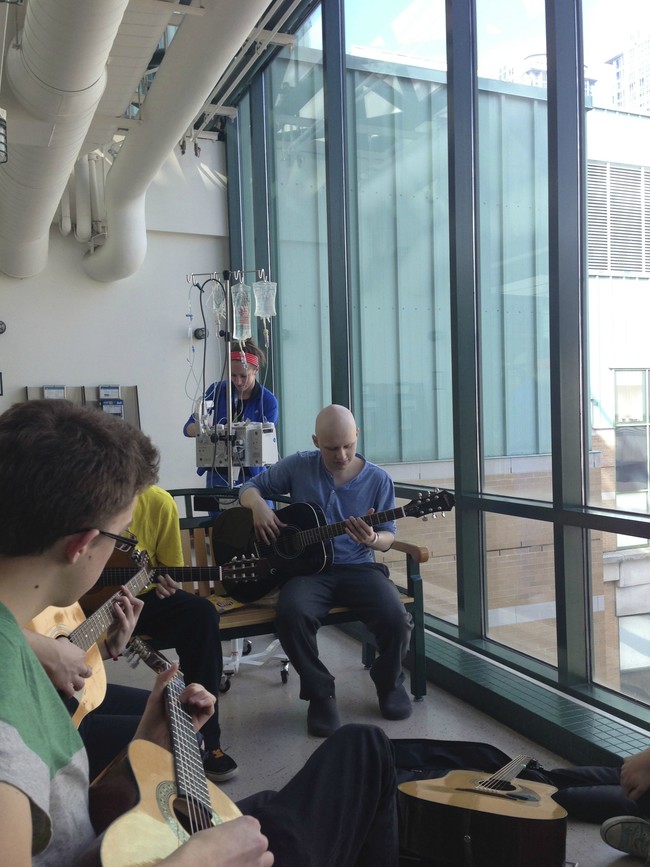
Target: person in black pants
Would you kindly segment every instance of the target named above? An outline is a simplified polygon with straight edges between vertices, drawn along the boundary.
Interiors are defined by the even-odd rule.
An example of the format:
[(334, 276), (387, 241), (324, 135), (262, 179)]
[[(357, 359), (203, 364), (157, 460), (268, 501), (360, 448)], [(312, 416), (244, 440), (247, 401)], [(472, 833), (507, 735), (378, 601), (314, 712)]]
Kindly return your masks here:
[[(219, 613), (208, 599), (183, 591), (169, 575), (161, 574), (158, 579), (157, 587), (141, 595), (144, 604), (134, 630), (135, 635), (148, 636), (157, 643), (164, 642), (166, 647), (175, 648), (186, 682), (200, 683), (214, 695), (218, 695), (223, 667), (222, 649), (219, 628)], [(138, 496), (129, 530), (137, 538), (137, 550), (147, 553), (150, 564), (160, 573), (165, 568), (184, 566), (178, 510), (172, 495), (158, 486), (152, 485)], [(237, 763), (221, 749), (221, 734), (217, 704), (214, 712), (201, 731), (204, 743), (204, 766), (207, 776), (218, 784), (234, 777), (238, 771)], [(141, 708), (137, 708), (132, 713), (141, 714)]]
[(254, 816), (260, 823), (262, 832), (268, 839), (275, 867), (376, 867), (397, 867), (399, 855), (398, 822), (394, 752), (390, 740), (380, 728), (371, 725), (346, 724), (325, 740), (296, 775), (278, 793), (262, 792), (237, 803), (244, 814)]
[[(217, 696), (223, 668), (223, 657), (219, 629), (219, 614), (214, 605), (206, 598), (197, 596), (180, 589), (167, 598), (161, 598), (154, 592), (145, 593), (145, 603), (134, 632), (138, 635), (149, 636), (158, 642), (163, 641), (176, 650), (181, 668), (187, 681), (204, 684)], [(204, 766), (208, 777), (219, 784), (234, 777), (238, 771), (237, 763), (221, 749), (221, 730), (216, 703), (214, 715), (210, 718), (201, 731), (204, 743)]]
[[(214, 694), (218, 694), (223, 664), (218, 612), (208, 599), (183, 591), (169, 575), (159, 574), (156, 587), (143, 592), (138, 600), (139, 614), (133, 632), (175, 649), (186, 681), (200, 683)], [(106, 695), (100, 706), (89, 714), (78, 727), (88, 753), (92, 780), (133, 738), (148, 697), (148, 691), (109, 683)], [(167, 567), (182, 567), (183, 561), (178, 510), (172, 495), (153, 484), (138, 496), (129, 529), (132, 538), (131, 547), (147, 554), (149, 563), (159, 573)], [(67, 642), (56, 642), (51, 639), (42, 639), (54, 660), (49, 667), (50, 678), (67, 697), (78, 689), (90, 672), (83, 651)], [(216, 705), (215, 710), (202, 729), (204, 767), (207, 777), (220, 784), (238, 773), (237, 763), (221, 749), (221, 732)], [(122, 546), (109, 560), (107, 567), (134, 574), (137, 567)], [(98, 606), (97, 591), (93, 590), (80, 599), (82, 607), (89, 614)], [(55, 667), (60, 676), (51, 676)]]
[[(312, 438), (315, 449), (291, 454), (241, 486), (240, 505), (251, 510), (256, 539), (263, 545), (272, 546), (287, 526), (283, 521), (283, 510), (273, 511), (266, 502), (289, 494), (294, 504), (313, 504), (320, 508), (324, 524), (338, 527), (331, 541), (331, 563), (323, 562), (316, 575), (313, 568), (301, 575), (302, 558), (295, 558), (295, 571), (283, 575), (282, 565), (278, 566), (280, 588), (274, 625), (283, 648), (300, 678), (300, 698), (308, 702), (307, 731), (315, 737), (327, 737), (341, 725), (335, 691), (335, 678), (320, 657), (316, 634), (330, 608), (343, 605), (355, 611), (374, 636), (379, 652), (370, 669), (370, 676), (376, 688), (380, 714), (387, 720), (404, 720), (412, 714), (412, 703), (403, 683), (402, 662), (408, 650), (413, 623), (390, 576), (386, 564), (375, 562), (375, 552), (387, 552), (395, 539), (396, 521), (387, 519), (395, 510), (394, 483), (386, 471), (357, 452), (359, 429), (349, 408), (332, 404), (318, 413)], [(376, 514), (376, 526), (364, 518)]]
[(625, 759), (620, 770), (620, 784), (624, 796), (630, 799), (631, 806), (626, 815), (622, 815), (607, 819), (602, 825), (600, 831), (602, 839), (609, 845), (620, 851), (646, 859), (650, 859), (650, 749), (647, 749)]

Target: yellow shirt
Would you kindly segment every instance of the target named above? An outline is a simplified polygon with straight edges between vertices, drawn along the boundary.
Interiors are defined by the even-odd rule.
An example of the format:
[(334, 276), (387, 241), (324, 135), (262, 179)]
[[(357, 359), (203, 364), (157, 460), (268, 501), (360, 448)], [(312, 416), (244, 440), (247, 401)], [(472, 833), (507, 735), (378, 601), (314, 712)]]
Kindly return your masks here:
[(134, 510), (133, 518), (129, 529), (138, 539), (138, 549), (147, 552), (151, 565), (175, 567), (184, 565), (180, 533), (178, 508), (172, 496), (165, 490), (157, 486), (151, 486), (138, 496)]

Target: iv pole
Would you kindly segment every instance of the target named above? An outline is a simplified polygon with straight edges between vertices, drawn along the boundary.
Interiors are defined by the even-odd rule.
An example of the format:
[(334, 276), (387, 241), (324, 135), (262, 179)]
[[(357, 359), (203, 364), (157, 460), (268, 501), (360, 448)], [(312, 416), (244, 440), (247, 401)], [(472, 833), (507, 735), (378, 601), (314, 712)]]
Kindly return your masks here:
[[(224, 336), (226, 356), (226, 427), (227, 455), (227, 475), (228, 485), (231, 490), (234, 485), (234, 477), (232, 451), (232, 445), (234, 441), (232, 402), (232, 360), (231, 356), (234, 324), (234, 313), (231, 282), (232, 272), (228, 270), (223, 270), (223, 286), (225, 295), (226, 317), (226, 325), (225, 330), (220, 331), (220, 336)], [(202, 287), (194, 283), (194, 277), (199, 276), (207, 276), (216, 282), (220, 282), (217, 278), (216, 271), (206, 275), (186, 275), (187, 282), (197, 286), (202, 292)], [(266, 272), (255, 269), (255, 273), (266, 281)], [(243, 280), (244, 271), (238, 271), (234, 274)]]
[(232, 367), (231, 350), (233, 323), (233, 314), (231, 284), (230, 278), (232, 273), (228, 270), (224, 270), (223, 274), (226, 299), (226, 328), (224, 336), (226, 349), (226, 401), (227, 409), (226, 424), (228, 446), (227, 451), (227, 474), (228, 486), (232, 490), (234, 481), (233, 475), (232, 446), (234, 438), (232, 415)]

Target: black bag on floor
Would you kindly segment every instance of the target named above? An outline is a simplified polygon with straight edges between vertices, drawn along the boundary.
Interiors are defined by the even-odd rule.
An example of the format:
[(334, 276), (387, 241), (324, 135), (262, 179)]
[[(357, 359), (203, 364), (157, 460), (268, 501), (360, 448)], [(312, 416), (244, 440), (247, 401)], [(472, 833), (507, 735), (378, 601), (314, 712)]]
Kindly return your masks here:
[[(517, 774), (518, 778), (551, 785), (559, 789), (552, 798), (566, 810), (570, 819), (600, 824), (608, 818), (623, 815), (648, 815), (641, 804), (626, 797), (620, 787), (620, 769), (616, 767), (585, 767), (546, 769), (534, 760), (529, 767)], [(453, 770), (474, 770), (495, 773), (511, 762), (512, 758), (492, 745), (479, 742), (417, 739), (393, 739), (398, 783), (414, 780), (441, 777)]]

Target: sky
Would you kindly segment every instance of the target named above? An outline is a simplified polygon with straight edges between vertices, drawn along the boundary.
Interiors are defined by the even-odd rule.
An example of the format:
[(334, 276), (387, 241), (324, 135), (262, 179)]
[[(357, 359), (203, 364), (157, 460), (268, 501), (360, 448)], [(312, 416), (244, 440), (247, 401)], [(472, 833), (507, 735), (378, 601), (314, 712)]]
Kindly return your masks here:
[[(349, 51), (353, 46), (371, 47), (377, 50), (442, 60), (445, 56), (445, 0), (373, 0), (372, 15), (368, 14), (367, 0), (346, 0), (346, 37)], [(530, 54), (545, 53), (545, 25), (544, 0), (476, 0), (479, 38), (479, 74), (492, 78), (505, 63), (516, 64)], [(586, 66), (598, 70), (605, 61), (621, 51), (633, 29), (650, 35), (650, 0), (583, 0), (583, 22)]]

